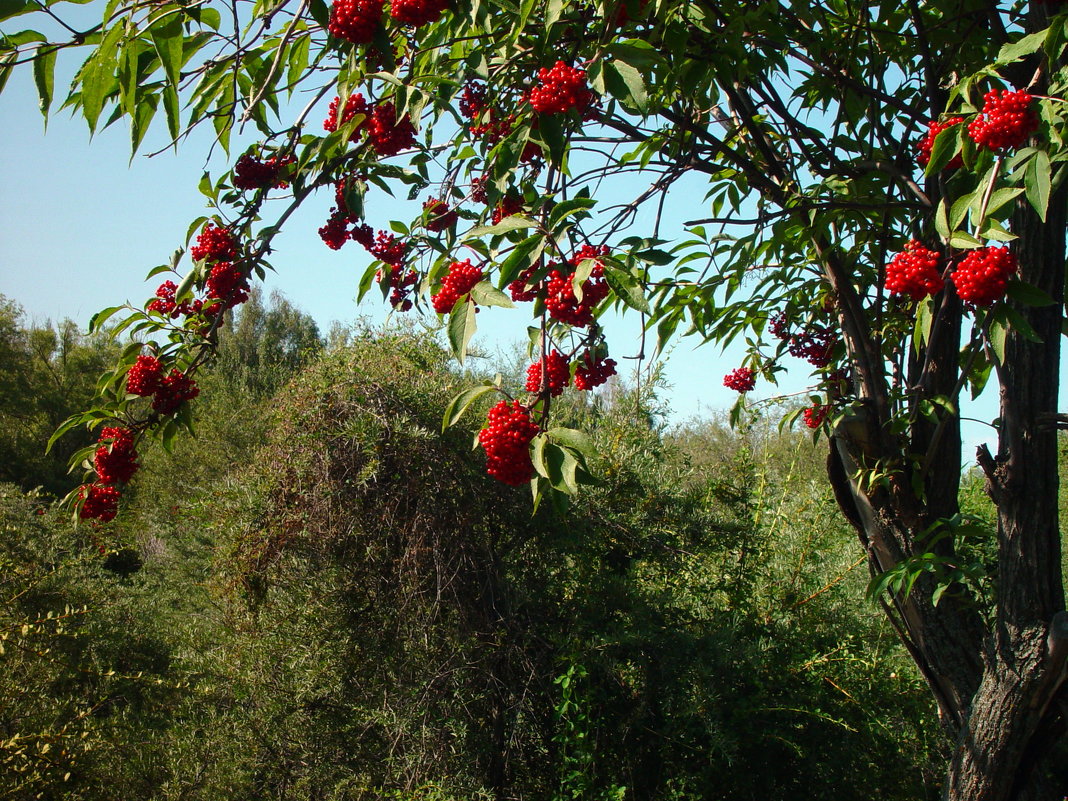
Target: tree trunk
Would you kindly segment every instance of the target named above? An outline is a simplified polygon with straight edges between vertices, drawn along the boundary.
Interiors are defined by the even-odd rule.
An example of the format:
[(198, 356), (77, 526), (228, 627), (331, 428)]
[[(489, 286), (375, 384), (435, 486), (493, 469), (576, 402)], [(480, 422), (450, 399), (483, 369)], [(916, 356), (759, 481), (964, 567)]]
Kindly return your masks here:
[[(1052, 200), (1045, 224), (1026, 204), (1016, 210), (1013, 229), (1020, 237), (1014, 248), (1022, 280), (1045, 291), (1056, 303), (1048, 306), (1015, 308), (1042, 339), (1034, 343), (1015, 330), (1009, 333), (999, 377), (1001, 388), (1001, 424), (997, 459), (982, 459), (998, 514), (999, 548), (995, 616), (989, 629), (969, 607), (945, 596), (937, 607), (929, 601), (934, 579), (919, 579), (909, 597), (895, 596), (886, 609), (937, 699), (947, 731), (956, 742), (943, 793), (947, 801), (1053, 801), (1064, 797), (1065, 788), (1055, 788), (1043, 769), (1050, 747), (1062, 732), (1068, 702), (1063, 649), (1068, 651), (1068, 616), (1064, 612), (1058, 516), (1057, 440), (1056, 425), (1065, 257), (1065, 192), (1060, 190)], [(845, 429), (836, 434), (830, 471), (840, 505), (857, 528), (874, 572), (882, 572), (925, 546), (921, 535), (932, 522), (956, 509), (956, 484), (949, 480), (926, 481), (926, 503), (917, 511), (907, 493), (886, 487), (862, 491), (851, 477), (871, 454)], [(943, 462), (938, 451), (960, 447), (959, 434), (939, 435), (916, 426), (910, 444), (914, 453), (927, 451), (930, 464), (951, 466), (957, 463), (948, 453)]]

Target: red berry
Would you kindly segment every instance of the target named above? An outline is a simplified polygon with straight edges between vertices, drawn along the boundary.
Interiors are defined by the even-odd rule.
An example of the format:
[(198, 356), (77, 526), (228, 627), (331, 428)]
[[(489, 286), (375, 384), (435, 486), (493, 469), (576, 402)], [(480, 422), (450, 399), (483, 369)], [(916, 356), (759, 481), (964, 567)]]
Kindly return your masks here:
[(531, 106), (535, 112), (542, 114), (551, 114), (564, 113), (572, 109), (583, 111), (593, 102), (593, 95), (587, 86), (586, 72), (568, 65), (558, 60), (553, 67), (540, 69), (538, 75), (540, 83), (530, 90), (528, 97)]
[(233, 183), (234, 187), (243, 191), (270, 188), (284, 188), (287, 184), (285, 180), (279, 177), (287, 166), (295, 163), (295, 159), (292, 155), (281, 158), (272, 157), (263, 162), (248, 154), (243, 154), (236, 163), (233, 172)]
[[(936, 138), (941, 132), (964, 122), (964, 117), (953, 117), (943, 122), (932, 121), (928, 123), (928, 131), (924, 137), (917, 145), (917, 163), (922, 167), (926, 167), (929, 162), (932, 149)], [(955, 169), (964, 165), (959, 153), (946, 165), (945, 169)]]
[(910, 240), (903, 252), (896, 255), (886, 266), (886, 288), (891, 294), (908, 296), (917, 301), (941, 291), (944, 283), (940, 267), (941, 256), (938, 252), (930, 250), (917, 240)]
[(970, 251), (960, 262), (951, 277), (960, 299), (978, 306), (989, 306), (1005, 295), (1008, 278), (1017, 270), (1017, 262), (1007, 247), (986, 247)]
[(469, 293), (474, 286), (482, 280), (483, 274), (481, 268), (473, 266), (469, 259), (462, 262), (454, 262), (450, 265), (449, 272), (442, 278), (440, 290), (437, 294), (432, 295), (431, 302), (436, 312), (443, 314), (451, 312), (459, 298)]
[(214, 223), (208, 223), (197, 237), (196, 243), (191, 250), (191, 255), (194, 261), (206, 261), (211, 262), (234, 261), (239, 258), (237, 244), (229, 229), (217, 227)]
[(334, 0), (328, 24), (329, 34), (357, 45), (370, 43), (381, 26), (384, 6), (383, 0)]
[(605, 383), (609, 377), (616, 374), (616, 363), (613, 359), (595, 356), (593, 352), (587, 350), (580, 358), (575, 374), (574, 383), (575, 388), (581, 390), (590, 390)]
[(117, 427), (106, 427), (102, 429), (98, 442), (99, 446), (95, 452), (94, 464), (100, 483), (109, 485), (128, 482), (139, 468), (132, 432), (128, 429)]
[(392, 0), (390, 14), (396, 20), (404, 24), (418, 27), (437, 21), (448, 7), (450, 0)]
[(494, 209), (492, 215), (492, 224), (496, 225), (504, 219), (510, 216), (520, 213), (523, 209), (523, 199), (517, 195), (509, 194), (504, 197)]
[(570, 366), (568, 360), (559, 352), (554, 350), (548, 354), (545, 360), (546, 387), (543, 387), (543, 363), (540, 361), (530, 365), (527, 372), (526, 388), (527, 392), (540, 395), (546, 389), (551, 397), (558, 397), (570, 382)]
[(817, 402), (812, 406), (804, 410), (803, 415), (805, 425), (811, 429), (816, 429), (820, 427), (826, 419), (828, 407)]
[(756, 381), (756, 374), (751, 368), (745, 367), (738, 367), (723, 377), (723, 386), (741, 393), (745, 393), (754, 389)]
[(404, 265), (407, 248), (407, 243), (399, 239), (394, 235), (380, 230), (375, 237), (374, 242), (367, 247), (368, 251), (379, 260), (398, 269)]
[(403, 150), (414, 146), (416, 142), (416, 131), (407, 115), (397, 122), (395, 107), (390, 101), (375, 105), (365, 125), (372, 146), (380, 157), (388, 157), (396, 155)]
[(441, 232), (453, 227), (457, 223), (458, 213), (454, 210), (450, 210), (445, 202), (436, 198), (429, 198), (423, 205), (423, 213), (427, 230), (433, 232)]
[[(339, 125), (343, 125), (351, 120), (358, 114), (366, 116), (369, 114), (369, 107), (361, 93), (350, 95), (347, 99), (339, 122), (338, 115), (338, 108), (340, 104), (340, 98), (336, 95), (330, 104), (327, 117), (323, 123), (324, 129), (331, 132), (336, 131)], [(366, 119), (358, 125), (351, 135), (349, 141), (355, 142), (361, 134), (367, 123)]]
[(545, 287), (546, 294), (545, 303), (551, 317), (576, 327), (584, 327), (593, 323), (593, 309), (609, 294), (609, 288), (603, 277), (603, 267), (599, 260), (595, 263), (590, 275), (582, 285), (582, 298), (578, 301), (573, 288), (574, 269), (584, 260), (607, 254), (609, 249), (603, 246), (598, 248), (585, 244), (569, 261), (570, 269), (565, 269), (561, 265), (549, 272)]
[(223, 262), (215, 265), (206, 281), (207, 293), (207, 298), (219, 300), (224, 308), (232, 308), (247, 300), (249, 287), (248, 277), (230, 263)]
[(127, 373), (127, 392), (141, 396), (151, 396), (157, 391), (163, 379), (163, 369), (159, 360), (153, 356), (140, 355)]
[(969, 124), (968, 133), (979, 147), (995, 151), (1019, 147), (1025, 144), (1030, 135), (1038, 129), (1039, 119), (1033, 105), (1034, 97), (1025, 91), (990, 90), (985, 96), (983, 108), (978, 117)]
[(518, 486), (530, 480), (535, 473), (529, 452), (529, 443), (540, 432), (540, 428), (530, 420), (529, 413), (518, 401), (509, 402), (502, 400), (489, 411), (487, 427), (479, 433), (478, 439), (487, 456), (487, 473), (506, 484)]
[(461, 115), (470, 120), (474, 120), (487, 108), (486, 99), (486, 88), (484, 84), (472, 81), (468, 81), (464, 86), (458, 106)]
[(326, 223), (318, 229), (318, 234), (326, 245), (333, 250), (338, 250), (349, 240), (350, 236), (348, 229), (348, 215), (339, 211), (336, 207), (331, 209), (331, 213)]
[(154, 397), (152, 405), (153, 409), (160, 414), (167, 415), (176, 411), (186, 401), (194, 399), (200, 393), (195, 381), (174, 368), (162, 382)]
[(116, 516), (120, 494), (118, 490), (111, 486), (99, 484), (82, 485), (79, 491), (79, 498), (83, 501), (78, 515), (83, 519), (98, 519), (105, 523), (111, 520)]

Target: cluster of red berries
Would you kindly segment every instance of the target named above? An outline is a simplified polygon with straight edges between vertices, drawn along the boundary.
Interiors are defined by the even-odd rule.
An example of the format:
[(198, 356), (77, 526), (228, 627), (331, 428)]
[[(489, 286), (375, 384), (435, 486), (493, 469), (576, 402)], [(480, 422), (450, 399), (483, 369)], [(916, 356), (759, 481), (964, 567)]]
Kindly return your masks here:
[[(156, 289), (156, 297), (147, 306), (147, 310), (160, 313), (168, 316), (172, 319), (182, 316), (188, 317), (200, 314), (210, 317), (227, 307), (218, 302), (206, 302), (200, 298), (176, 304), (176, 293), (177, 287), (173, 281), (167, 280)], [(237, 302), (247, 301), (247, 296)]]
[(127, 392), (133, 394), (144, 397), (151, 396), (158, 390), (163, 379), (163, 368), (161, 362), (156, 357), (145, 355), (139, 355), (127, 373)]
[(213, 315), (224, 309), (230, 309), (248, 300), (248, 293), (249, 289), (248, 276), (231, 263), (227, 262), (222, 262), (213, 266), (211, 272), (206, 280), (207, 298), (219, 301), (204, 308), (205, 313)]
[(530, 443), (540, 431), (539, 427), (531, 421), (528, 410), (517, 401), (510, 402), (502, 400), (489, 411), (487, 426), (478, 434), (478, 441), (485, 451), (487, 458), (487, 473), (508, 485), (518, 486), (529, 481), (534, 472), (529, 450)]
[(608, 294), (609, 288), (603, 277), (603, 266), (599, 261), (595, 262), (590, 275), (583, 284), (581, 301), (576, 297), (573, 284), (574, 271), (582, 261), (608, 254), (608, 248), (583, 245), (568, 262), (569, 268), (555, 263), (543, 282), (532, 284), (533, 268), (525, 270), (509, 286), (512, 301), (527, 302), (543, 296), (551, 317), (575, 327), (585, 327), (593, 324), (593, 310)]
[(237, 260), (239, 256), (237, 243), (229, 229), (219, 227), (212, 223), (207, 223), (199, 234), (195, 244), (191, 249), (191, 255), (194, 261), (225, 262)]
[(358, 45), (372, 42), (381, 25), (384, 5), (384, 0), (334, 0), (329, 18), (328, 29), (331, 35)]
[(94, 456), (94, 467), (98, 477), (96, 483), (81, 486), (79, 493), (80, 505), (79, 516), (83, 519), (97, 519), (107, 523), (115, 517), (121, 493), (114, 485), (128, 482), (139, 468), (132, 430), (120, 427), (103, 427)]
[(1034, 107), (1034, 96), (1024, 91), (995, 90), (988, 91), (984, 98), (984, 105), (978, 117), (969, 124), (968, 133), (978, 146), (994, 151), (1019, 147), (1026, 143), (1027, 139), (1039, 127), (1039, 119)]
[[(928, 131), (917, 147), (918, 151), (917, 162), (922, 167), (926, 167), (929, 162), (935, 139), (941, 132), (964, 122), (964, 117), (954, 117), (942, 122), (934, 121), (928, 122)], [(955, 169), (963, 166), (963, 161), (959, 153), (946, 165), (946, 169)]]
[(787, 344), (789, 355), (804, 359), (816, 368), (824, 368), (832, 362), (833, 351), (839, 337), (833, 328), (822, 326), (815, 326), (806, 331), (794, 334), (790, 331), (789, 322), (785, 315), (780, 314), (771, 320), (769, 327), (770, 333)]
[(127, 391), (132, 394), (153, 397), (152, 406), (155, 411), (161, 414), (170, 414), (177, 410), (183, 402), (194, 399), (199, 393), (196, 382), (177, 369), (173, 369), (169, 375), (164, 376), (162, 363), (154, 356), (140, 355), (127, 374)]
[(562, 394), (564, 389), (570, 382), (570, 365), (566, 357), (558, 351), (553, 350), (544, 358), (544, 386), (543, 382), (543, 362), (539, 360), (528, 367), (525, 387), (527, 392), (540, 395), (544, 391), (548, 391), (549, 397), (556, 397)]
[(609, 287), (603, 276), (603, 264), (599, 261), (595, 261), (589, 278), (583, 283), (581, 301), (576, 297), (573, 285), (573, 273), (582, 261), (608, 254), (607, 246), (596, 247), (589, 245), (583, 245), (568, 262), (573, 269), (564, 271), (557, 269), (550, 270), (547, 278), (545, 303), (551, 317), (575, 327), (585, 327), (593, 324), (593, 311), (599, 303), (605, 299), (609, 293)]
[(448, 7), (450, 0), (391, 0), (391, 16), (400, 23), (417, 27), (437, 21)]
[(908, 242), (903, 252), (897, 254), (886, 266), (886, 289), (892, 294), (909, 296), (913, 300), (917, 301), (941, 291), (944, 283), (940, 267), (941, 255), (937, 252), (926, 248), (920, 241), (913, 239)]
[(602, 353), (599, 357), (590, 351), (586, 351), (580, 358), (574, 377), (574, 385), (576, 389), (588, 391), (605, 383), (609, 377), (616, 374), (616, 361), (607, 357)]
[(174, 319), (180, 316), (187, 316), (200, 312), (200, 307), (196, 305), (196, 300), (192, 303), (185, 301), (176, 304), (176, 296), (177, 286), (173, 281), (167, 280), (157, 288), (154, 299), (147, 306), (148, 311), (157, 312), (169, 316)]
[(468, 81), (464, 85), (458, 104), (461, 115), (470, 120), (474, 120), (487, 109), (487, 93), (485, 84), (473, 81)]
[(739, 367), (724, 376), (723, 381), (724, 386), (740, 393), (745, 393), (754, 389), (756, 382), (756, 375), (755, 371), (747, 367)]
[[(324, 131), (335, 132), (339, 126), (349, 122), (358, 114), (366, 117), (369, 113), (369, 106), (361, 93), (355, 93), (348, 97), (339, 117), (340, 96), (335, 96), (329, 105), (328, 114), (323, 123)], [(359, 138), (366, 123), (366, 119), (358, 125), (351, 135), (349, 141), (355, 142)]]
[(455, 209), (450, 209), (445, 201), (432, 197), (423, 203), (423, 214), (426, 229), (432, 232), (439, 233), (451, 228), (457, 224), (458, 214)]
[(483, 276), (482, 269), (471, 264), (470, 260), (450, 263), (449, 271), (442, 279), (439, 291), (430, 298), (436, 313), (445, 314), (451, 312), (459, 298), (470, 292), (472, 288), (482, 280)]
[(357, 93), (349, 96), (339, 116), (340, 98), (336, 96), (331, 102), (323, 126), (325, 130), (332, 132), (351, 120), (358, 114), (366, 117), (352, 132), (349, 141), (356, 142), (365, 131), (377, 155), (381, 157), (392, 157), (405, 149), (414, 146), (416, 139), (416, 132), (408, 115), (397, 121), (395, 107), (392, 102), (382, 102), (374, 104), (368, 104), (361, 94)]
[(376, 275), (376, 279), (380, 282), (384, 280), (391, 290), (389, 298), (390, 305), (395, 309), (402, 312), (408, 311), (413, 307), (413, 303), (409, 296), (420, 278), (414, 270), (403, 271), (399, 266), (394, 268), (388, 268), (384, 271), (380, 269)]
[(817, 429), (823, 424), (827, 416), (828, 411), (828, 407), (817, 402), (803, 411), (803, 419), (806, 426), (811, 429)]
[(392, 102), (377, 103), (372, 109), (371, 113), (365, 124), (369, 140), (379, 157), (392, 157), (405, 149), (414, 146), (416, 142), (416, 132), (410, 118), (406, 115), (400, 120), (396, 120), (396, 111)]
[(233, 184), (235, 188), (244, 191), (268, 188), (286, 188), (288, 184), (284, 177), (286, 168), (295, 163), (295, 157), (291, 155), (280, 157), (275, 156), (263, 161), (248, 154), (243, 154), (236, 163), (233, 172)]
[(538, 73), (539, 84), (529, 91), (528, 99), (533, 110), (540, 114), (552, 114), (565, 113), (573, 109), (582, 112), (590, 106), (595, 98), (588, 88), (586, 72), (568, 65), (562, 61), (557, 61), (553, 67), (540, 69)]
[(988, 306), (1004, 296), (1007, 286), (1008, 278), (1017, 271), (1017, 262), (1007, 247), (985, 247), (970, 251), (959, 263), (951, 276), (953, 282), (961, 299), (977, 306)]
[(171, 373), (163, 379), (153, 398), (152, 407), (156, 412), (162, 415), (168, 415), (174, 413), (185, 402), (193, 399), (198, 396), (199, 392), (196, 382), (177, 369), (172, 369)]
[(100, 483), (109, 485), (128, 482), (139, 468), (134, 442), (133, 432), (128, 429), (119, 427), (104, 427), (101, 432), (94, 458), (94, 466)]
[(350, 238), (350, 233), (348, 228), (349, 220), (349, 215), (335, 208), (331, 209), (330, 215), (326, 223), (318, 229), (318, 233), (323, 242), (332, 250), (339, 250)]
[(95, 483), (88, 485), (83, 485), (79, 491), (79, 497), (81, 504), (79, 515), (82, 519), (98, 519), (103, 522), (108, 522), (116, 517), (120, 495), (119, 490), (109, 485)]
[(493, 226), (497, 224), (506, 218), (521, 213), (524, 209), (523, 199), (519, 195), (509, 193), (504, 196), (494, 208), (491, 217)]

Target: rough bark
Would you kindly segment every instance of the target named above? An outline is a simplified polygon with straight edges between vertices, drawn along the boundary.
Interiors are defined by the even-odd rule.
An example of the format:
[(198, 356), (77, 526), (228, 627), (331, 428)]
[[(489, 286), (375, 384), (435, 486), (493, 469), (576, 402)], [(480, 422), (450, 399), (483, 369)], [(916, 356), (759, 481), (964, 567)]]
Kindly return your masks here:
[[(1055, 196), (1045, 224), (1026, 205), (1017, 211), (1014, 227), (1021, 237), (1014, 251), (1020, 263), (1020, 278), (1046, 292), (1056, 302), (1050, 306), (1017, 308), (1043, 341), (1032, 342), (1018, 332), (1010, 332), (999, 376), (1001, 387), (1001, 426), (997, 460), (988, 467), (992, 495), (998, 507), (999, 556), (995, 616), (990, 630), (969, 606), (947, 598), (937, 607), (929, 601), (933, 581), (921, 579), (907, 598), (896, 596), (886, 608), (937, 699), (944, 724), (956, 745), (944, 788), (947, 801), (1045, 801), (1064, 797), (1048, 780), (1043, 767), (1050, 746), (1064, 729), (1065, 696), (1063, 654), (1050, 655), (1049, 636), (1051, 621), (1068, 630), (1062, 587), (1057, 499), (1058, 486), (1055, 417), (1057, 408), (1065, 249), (1065, 193)], [(840, 505), (857, 528), (875, 573), (884, 571), (923, 546), (922, 533), (932, 521), (956, 511), (957, 484), (949, 477), (959, 470), (960, 437), (956, 426), (935, 427), (923, 425), (912, 428), (909, 445), (941, 469), (926, 473), (925, 502), (918, 508), (901, 487), (862, 490), (849, 478), (871, 453), (845, 428), (836, 437), (831, 473)], [(952, 331), (940, 342), (930, 344), (947, 352), (932, 354), (929, 363), (948, 362), (957, 345)], [(944, 393), (944, 379), (922, 371), (911, 374), (930, 393)], [(955, 376), (955, 370), (935, 370), (936, 374)], [(895, 456), (888, 451), (880, 455), (891, 462)], [(1061, 635), (1068, 651), (1068, 633)]]

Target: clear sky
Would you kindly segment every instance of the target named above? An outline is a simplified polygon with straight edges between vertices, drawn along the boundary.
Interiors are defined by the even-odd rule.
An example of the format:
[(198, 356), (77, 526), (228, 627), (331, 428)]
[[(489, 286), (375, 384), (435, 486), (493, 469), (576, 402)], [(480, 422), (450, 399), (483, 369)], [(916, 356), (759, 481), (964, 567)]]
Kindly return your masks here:
[[(218, 174), (230, 160), (216, 147), (212, 161), (204, 161), (211, 148), (211, 136), (194, 134), (180, 149), (149, 158), (140, 154), (130, 163), (127, 126), (124, 120), (90, 138), (83, 120), (54, 109), (46, 133), (28, 69), (14, 75), (0, 97), (0, 221), (0, 293), (18, 301), (34, 321), (72, 319), (84, 325), (96, 310), (127, 301), (142, 305), (162, 279), (143, 280), (149, 269), (166, 261), (183, 242), (190, 219), (209, 212), (196, 187), (205, 166)], [(361, 316), (385, 320), (388, 310), (374, 292), (359, 307), (355, 302), (356, 283), (370, 257), (355, 243), (334, 253), (316, 235), (333, 201), (325, 191), (290, 219), (271, 259), (277, 271), (265, 281), (266, 291), (277, 289), (314, 318), (325, 333), (333, 321), (350, 322)], [(722, 386), (722, 376), (740, 363), (744, 349), (735, 345), (724, 354), (712, 345), (694, 349), (697, 340), (681, 340), (666, 363), (667, 380), (672, 389), (667, 398), (675, 420), (731, 407), (737, 395)], [(525, 310), (493, 310), (479, 315), (480, 332), (474, 344), (490, 352), (524, 339), (529, 319)], [(637, 316), (632, 313), (624, 320), (609, 320), (606, 325), (613, 356), (629, 369), (636, 362), (622, 358), (638, 353)], [(403, 205), (378, 192), (368, 197), (370, 223), (383, 228), (392, 214), (408, 220), (418, 213), (418, 202)], [(800, 368), (777, 388), (761, 382), (751, 398), (804, 390), (808, 373)], [(703, 205), (688, 194), (667, 210), (673, 223), (705, 214)], [(967, 426), (965, 457), (970, 460), (979, 441), (995, 442), (988, 426)], [(964, 414), (989, 419), (995, 415), (996, 396), (990, 391), (977, 406)], [(149, 134), (140, 151), (147, 154), (166, 145), (162, 121)], [(648, 217), (637, 219), (635, 231), (648, 236)], [(58, 97), (64, 87), (62, 61), (56, 82)], [(235, 155), (252, 138), (232, 144)]]

